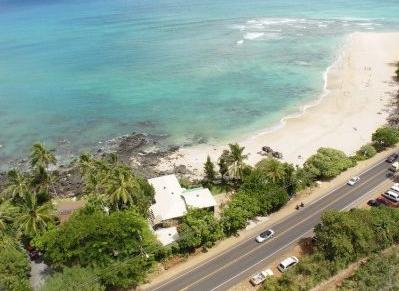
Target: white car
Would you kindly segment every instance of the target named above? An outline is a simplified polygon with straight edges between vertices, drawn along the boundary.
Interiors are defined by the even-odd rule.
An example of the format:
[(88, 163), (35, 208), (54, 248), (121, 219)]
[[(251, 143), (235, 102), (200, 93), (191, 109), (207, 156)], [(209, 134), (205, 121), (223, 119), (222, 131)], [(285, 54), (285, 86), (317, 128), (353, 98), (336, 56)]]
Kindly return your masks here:
[(399, 193), (399, 183), (395, 183), (390, 189), (395, 191)]
[(261, 243), (268, 239), (269, 239), (274, 236), (275, 232), (271, 229), (269, 229), (263, 232), (254, 239), (259, 243)]
[(282, 261), (277, 267), (279, 271), (284, 272), (288, 269), (292, 267), (298, 263), (299, 263), (299, 261), (297, 257), (293, 256), (291, 256)]
[(356, 176), (354, 177), (353, 177), (346, 183), (351, 186), (352, 186), (356, 184), (356, 183), (360, 181), (360, 177)]
[(399, 202), (399, 193), (395, 191), (389, 190), (387, 191), (386, 192), (382, 194), (382, 196), (390, 200), (395, 202)]
[(265, 281), (267, 277), (275, 275), (271, 269), (267, 269), (257, 274), (252, 277), (251, 277), (250, 281), (253, 286), (259, 285), (260, 284)]

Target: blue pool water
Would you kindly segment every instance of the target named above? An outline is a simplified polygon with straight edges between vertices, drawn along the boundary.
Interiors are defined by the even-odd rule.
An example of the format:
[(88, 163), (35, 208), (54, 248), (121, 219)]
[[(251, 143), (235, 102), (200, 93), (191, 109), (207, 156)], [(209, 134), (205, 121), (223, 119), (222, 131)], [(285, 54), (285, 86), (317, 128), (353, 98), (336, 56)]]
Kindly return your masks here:
[(283, 116), (296, 111), (302, 105), (318, 97), (323, 88), (323, 73), (336, 57), (346, 35), (355, 31), (375, 31), (398, 30), (399, 4), (397, 0), (340, 0), (336, 1), (304, 0), (215, 0), (87, 0), (83, 1), (71, 0), (0, 0), (0, 162), (19, 157), (27, 152), (32, 142), (41, 141), (53, 146), (66, 142), (72, 151), (79, 151), (89, 147), (99, 141), (135, 131), (168, 135), (170, 142), (183, 143), (200, 137), (220, 141), (236, 135), (273, 125)]

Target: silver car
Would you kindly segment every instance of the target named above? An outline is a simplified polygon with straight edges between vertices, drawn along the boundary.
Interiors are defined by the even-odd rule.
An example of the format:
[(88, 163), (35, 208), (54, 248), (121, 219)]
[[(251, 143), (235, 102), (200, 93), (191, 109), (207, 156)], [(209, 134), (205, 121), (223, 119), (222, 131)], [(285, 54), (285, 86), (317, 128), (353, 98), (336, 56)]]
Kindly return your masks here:
[(271, 229), (269, 229), (263, 232), (259, 235), (257, 236), (255, 240), (259, 243), (265, 242), (264, 241), (269, 239), (274, 236), (275, 232)]

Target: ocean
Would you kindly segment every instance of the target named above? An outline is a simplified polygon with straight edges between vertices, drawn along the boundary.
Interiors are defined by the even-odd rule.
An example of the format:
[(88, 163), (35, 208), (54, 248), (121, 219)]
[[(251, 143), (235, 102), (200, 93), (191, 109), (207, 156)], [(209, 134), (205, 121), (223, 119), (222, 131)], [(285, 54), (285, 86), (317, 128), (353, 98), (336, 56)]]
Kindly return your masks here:
[(0, 0), (0, 161), (3, 168), (9, 161), (26, 156), (32, 143), (40, 141), (51, 147), (62, 147), (71, 154), (91, 148), (99, 142), (133, 132), (141, 132), (167, 136), (168, 143), (181, 144), (205, 140), (209, 142), (224, 142), (233, 137), (276, 125), (282, 117), (297, 112), (300, 107), (318, 98), (324, 89), (324, 73), (338, 56), (346, 36), (354, 31), (393, 31), (399, 28), (399, 4), (397, 0), (353, 0), (349, 1), (291, 0), (248, 1), (236, 0), (145, 0), (87, 0), (83, 1), (71, 0)]

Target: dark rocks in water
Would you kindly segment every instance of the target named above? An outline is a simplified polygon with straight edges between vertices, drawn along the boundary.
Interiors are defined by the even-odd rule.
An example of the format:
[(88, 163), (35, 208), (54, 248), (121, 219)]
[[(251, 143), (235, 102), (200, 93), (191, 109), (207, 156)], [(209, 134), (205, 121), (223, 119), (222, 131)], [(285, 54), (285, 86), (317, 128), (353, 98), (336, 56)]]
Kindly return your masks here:
[(147, 128), (155, 128), (156, 126), (156, 125), (153, 121), (147, 120), (143, 121), (137, 122), (137, 125), (140, 127), (149, 129)]
[(174, 172), (178, 174), (183, 175), (189, 174), (189, 171), (185, 165), (178, 165), (180, 166), (176, 166), (174, 169)]

